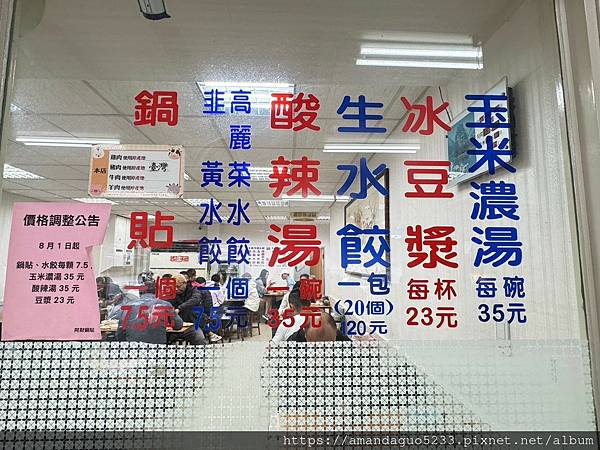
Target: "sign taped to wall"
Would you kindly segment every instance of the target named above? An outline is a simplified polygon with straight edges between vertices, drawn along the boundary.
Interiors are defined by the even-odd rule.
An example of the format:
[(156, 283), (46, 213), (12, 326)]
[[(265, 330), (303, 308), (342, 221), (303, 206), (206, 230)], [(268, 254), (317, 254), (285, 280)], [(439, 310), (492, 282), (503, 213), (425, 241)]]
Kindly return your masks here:
[(152, 198), (178, 198), (183, 196), (184, 188), (184, 147), (167, 145), (129, 145), (99, 146), (92, 146), (88, 194), (93, 197), (108, 197), (117, 198), (121, 197)]

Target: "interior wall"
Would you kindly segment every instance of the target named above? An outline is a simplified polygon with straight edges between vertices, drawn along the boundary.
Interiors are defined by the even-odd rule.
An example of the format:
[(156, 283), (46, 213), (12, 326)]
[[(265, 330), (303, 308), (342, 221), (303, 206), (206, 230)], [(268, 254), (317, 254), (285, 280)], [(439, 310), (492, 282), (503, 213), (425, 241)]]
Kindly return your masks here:
[[(555, 339), (580, 338), (582, 331), (581, 325), (582, 303), (577, 291), (574, 251), (575, 238), (572, 228), (567, 151), (561, 131), (559, 102), (560, 78), (553, 4), (544, 0), (527, 0), (484, 46), (485, 69), (480, 71), (462, 71), (442, 92), (454, 116), (467, 108), (464, 94), (485, 92), (506, 75), (513, 90), (515, 135), (514, 148), (518, 155), (512, 164), (518, 171), (513, 175), (501, 169), (493, 179), (514, 182), (517, 188), (520, 222), (498, 220), (483, 226), (516, 226), (524, 248), (522, 265), (516, 268), (483, 266), (474, 269), (473, 262), (478, 247), (471, 242), (473, 226), (478, 224), (470, 219), (472, 204), (468, 183), (447, 189), (455, 194), (453, 199), (407, 199), (403, 194), (413, 188), (407, 183), (406, 168), (403, 163), (406, 159), (447, 160), (446, 135), (438, 130), (433, 135), (422, 139), (421, 148), (416, 155), (378, 155), (369, 161), (370, 168), (384, 161), (390, 169), (390, 214), (392, 277), (392, 298), (397, 309), (390, 324), (390, 338), (445, 339), (495, 338), (498, 331), (492, 323), (481, 323), (478, 319), (478, 300), (475, 290), (475, 282), (479, 276), (495, 276), (499, 281), (497, 302), (507, 303), (502, 294), (502, 276), (524, 276), (528, 324), (510, 326), (511, 337), (518, 339)], [(458, 315), (459, 325), (457, 329), (413, 327), (406, 326), (406, 309), (409, 305), (406, 292), (408, 281), (412, 278), (434, 281), (438, 278), (455, 279), (458, 296), (454, 302)], [(450, 225), (455, 227), (454, 239), (458, 241), (458, 269), (407, 269), (406, 226), (419, 225), (423, 226)], [(331, 241), (337, 229), (343, 225), (343, 208), (332, 214)], [(338, 288), (334, 295), (339, 298), (357, 298), (356, 292)], [(428, 90), (436, 105), (441, 102), (438, 87)], [(368, 287), (365, 282), (361, 294), (368, 299)], [(491, 176), (480, 176), (476, 181), (485, 183)], [(428, 306), (436, 307), (434, 301), (430, 299)], [(339, 267), (339, 250), (335, 255)]]

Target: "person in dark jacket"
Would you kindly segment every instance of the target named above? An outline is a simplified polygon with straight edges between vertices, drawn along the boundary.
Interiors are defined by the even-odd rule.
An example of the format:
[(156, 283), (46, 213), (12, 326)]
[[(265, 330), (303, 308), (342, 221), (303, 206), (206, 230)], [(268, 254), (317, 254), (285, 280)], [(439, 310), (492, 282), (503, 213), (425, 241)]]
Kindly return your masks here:
[(178, 315), (169, 302), (157, 299), (153, 290), (147, 290), (140, 298), (130, 301), (125, 305), (121, 305), (115, 314), (113, 318), (119, 321), (116, 336), (119, 341), (154, 343), (155, 344), (167, 344), (166, 324), (170, 324), (173, 330), (180, 330), (183, 324), (183, 320)]
[(176, 281), (176, 298), (171, 301), (174, 307), (177, 308), (191, 298), (194, 289), (190, 282), (188, 283), (187, 277), (182, 274), (178, 274), (173, 276)]
[(195, 276), (194, 277), (194, 278), (190, 278), (190, 271), (191, 270), (193, 270), (194, 274), (195, 275), (195, 270), (192, 269), (184, 271), (181, 271), (180, 274), (184, 276), (186, 279), (186, 284), (187, 282), (186, 288), (181, 298), (184, 302), (190, 299), (193, 293), (194, 289), (193, 283), (194, 281)]
[[(191, 297), (181, 303), (178, 303), (177, 312), (184, 322), (194, 323), (194, 325), (181, 334), (182, 338), (193, 345), (206, 345), (208, 342), (203, 331), (209, 322), (212, 305), (212, 297), (209, 291), (203, 290), (193, 289)], [(176, 280), (177, 296), (182, 299), (187, 287), (187, 281), (183, 275), (180, 274), (175, 276)], [(196, 308), (203, 308), (203, 312), (201, 318)], [(198, 324), (198, 329), (195, 328)]]
[(116, 285), (110, 277), (97, 277), (96, 282), (97, 290), (99, 299), (103, 300), (108, 304), (112, 304), (115, 298), (119, 300), (123, 297), (119, 295), (123, 293), (117, 284)]

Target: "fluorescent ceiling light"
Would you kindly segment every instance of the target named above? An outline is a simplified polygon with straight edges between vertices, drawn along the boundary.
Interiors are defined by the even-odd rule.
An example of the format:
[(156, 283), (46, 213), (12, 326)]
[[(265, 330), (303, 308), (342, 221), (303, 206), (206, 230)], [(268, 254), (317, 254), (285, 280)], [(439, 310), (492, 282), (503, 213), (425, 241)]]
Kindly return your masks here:
[(350, 197), (348, 196), (326, 195), (321, 195), (317, 196), (313, 195), (306, 196), (308, 197), (294, 196), (288, 197), (289, 201), (294, 201), (317, 202), (333, 202), (337, 201), (342, 202), (349, 201)]
[(114, 139), (80, 138), (67, 138), (45, 137), (18, 137), (14, 140), (28, 146), (40, 146), (63, 147), (90, 147), (93, 145), (119, 145), (121, 141)]
[(346, 202), (350, 200), (350, 196), (324, 195), (317, 196), (313, 195), (306, 196), (308, 197), (295, 196), (285, 197), (281, 199), (265, 200), (257, 200), (256, 202), (258, 206), (267, 207), (288, 207), (290, 202)]
[(276, 199), (269, 199), (265, 200), (256, 200), (256, 202), (257, 206), (262, 207), (287, 207), (289, 206), (289, 202), (288, 200)]
[(3, 178), (6, 179), (44, 179), (44, 177), (7, 164), (4, 164)]
[(483, 69), (483, 64), (479, 62), (440, 61), (418, 61), (402, 60), (380, 59), (356, 59), (356, 65), (375, 66), (403, 67), (416, 68), (436, 68), (459, 69)]
[(192, 181), (192, 179), (188, 174), (184, 172), (184, 180), (187, 181)]
[(445, 45), (464, 45), (473, 46), (473, 36), (462, 33), (450, 33), (413, 31), (407, 32), (386, 32), (378, 31), (376, 32), (367, 32), (362, 34), (361, 38), (366, 45), (375, 45), (380, 44), (384, 46), (388, 46), (400, 43), (417, 43), (422, 45), (429, 44), (440, 45), (441, 42)]
[(105, 198), (84, 197), (86, 198), (73, 198), (72, 200), (78, 201), (79, 202), (88, 203), (105, 204), (118, 205), (118, 203)]
[(406, 143), (404, 144), (328, 144), (324, 145), (323, 152), (344, 153), (353, 153), (357, 152), (364, 153), (397, 153), (414, 154), (418, 150), (420, 150), (420, 144), (417, 143), (413, 144)]
[(284, 221), (289, 220), (289, 218), (288, 216), (278, 215), (269, 215), (265, 216), (266, 221), (267, 220), (274, 221)]
[(318, 216), (317, 219), (319, 221), (328, 221), (330, 220), (330, 216)]
[(193, 199), (184, 198), (183, 201), (188, 204), (195, 207), (202, 206), (200, 205), (210, 204), (210, 199), (197, 199), (191, 198)]
[(453, 42), (446, 43), (441, 39), (437, 42), (420, 42), (416, 41), (388, 43), (367, 43), (362, 45), (360, 51), (361, 58), (356, 60), (356, 65), (427, 68), (472, 69), (483, 69), (483, 55), (481, 46), (475, 46), (471, 44), (457, 44)]
[(413, 44), (406, 44), (395, 46), (388, 46), (366, 45), (361, 46), (360, 54), (370, 56), (390, 56), (409, 57), (411, 60), (413, 57), (422, 58), (430, 57), (433, 58), (439, 58), (443, 60), (458, 59), (472, 59), (476, 60), (481, 59), (482, 52), (481, 47), (448, 45), (435, 45), (429, 44), (425, 45)]

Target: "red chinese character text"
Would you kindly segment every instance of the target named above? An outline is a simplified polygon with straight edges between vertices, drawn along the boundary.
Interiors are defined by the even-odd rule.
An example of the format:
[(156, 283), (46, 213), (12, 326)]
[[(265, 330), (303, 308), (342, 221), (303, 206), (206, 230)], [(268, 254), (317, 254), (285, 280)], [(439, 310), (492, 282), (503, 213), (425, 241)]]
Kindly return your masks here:
[(134, 97), (136, 101), (134, 119), (134, 125), (148, 125), (155, 126), (157, 122), (162, 122), (166, 123), (170, 126), (175, 126), (178, 122), (178, 109), (177, 92), (171, 91), (155, 91), (152, 93), (146, 90), (144, 90)]
[(304, 278), (300, 280), (300, 298), (303, 300), (308, 300), (312, 301), (317, 300), (322, 298), (322, 280), (316, 279), (312, 279)]
[(176, 278), (162, 278), (158, 277), (156, 281), (156, 297), (161, 300), (174, 300), (176, 297)]
[[(450, 166), (450, 161), (405, 161), (404, 164), (410, 167), (407, 169), (408, 177), (408, 183), (414, 186), (415, 192), (406, 192), (405, 196), (409, 198), (451, 198), (455, 195), (450, 192), (443, 192), (443, 188), (448, 182), (448, 169)], [(426, 191), (424, 187), (428, 185), (436, 186), (433, 190)], [(412, 168), (411, 166), (421, 167), (419, 168)]]
[(312, 94), (308, 94), (306, 98), (304, 93), (300, 93), (294, 98), (293, 94), (289, 93), (275, 93), (271, 95), (273, 99), (271, 103), (271, 129), (293, 129), (293, 131), (299, 131), (303, 129), (308, 128), (314, 131), (319, 131), (320, 127), (314, 124), (317, 117), (317, 112), (321, 106), (318, 98)]
[(411, 278), (407, 284), (408, 288), (407, 292), (409, 300), (427, 300), (429, 291), (428, 280), (422, 279), (415, 279)]
[[(434, 123), (436, 123), (446, 131), (450, 131), (451, 127), (440, 119), (439, 114), (446, 110), (449, 104), (448, 102), (444, 102), (438, 107), (434, 109), (432, 96), (426, 96), (426, 105), (411, 104), (409, 100), (405, 97), (401, 97), (401, 101), (410, 113), (403, 128), (403, 132), (411, 131), (412, 132), (418, 132), (423, 135), (429, 135), (433, 134), (434, 128)], [(422, 125), (426, 120), (426, 129), (421, 129)]]
[[(161, 211), (155, 211), (155, 221), (153, 226), (148, 227), (148, 212), (132, 212), (130, 218), (130, 238), (132, 239), (127, 248), (132, 250), (138, 243), (143, 248), (151, 247), (152, 248), (171, 248), (173, 244), (173, 227), (161, 224), (164, 221), (170, 221), (174, 220), (174, 216), (162, 215)], [(155, 238), (158, 232), (165, 232), (167, 238), (163, 241), (159, 241)], [(149, 238), (149, 246), (145, 240)]]
[[(282, 245), (275, 247), (272, 254), (268, 265), (271, 267), (277, 264), (286, 264), (291, 267), (303, 263), (309, 266), (313, 266), (317, 264), (320, 259), (321, 251), (320, 247), (321, 241), (317, 239), (317, 229), (316, 225), (287, 224), (283, 226), (283, 239), (280, 240), (277, 236), (268, 235), (268, 241)], [(282, 228), (273, 224), (270, 227), (272, 231), (278, 233), (282, 231)]]
[[(450, 260), (458, 255), (452, 248), (458, 243), (449, 236), (454, 232), (455, 228), (451, 226), (436, 226), (428, 228), (424, 230), (421, 225), (407, 227), (407, 237), (404, 241), (407, 243), (409, 257), (414, 258), (408, 263), (408, 267), (411, 268), (422, 264), (424, 268), (436, 268), (438, 263), (453, 268), (457, 268), (459, 264)], [(424, 247), (430, 247), (427, 251)]]
[(286, 160), (284, 156), (279, 156), (277, 160), (270, 161), (273, 166), (273, 171), (268, 177), (276, 181), (269, 184), (270, 188), (274, 189), (273, 197), (280, 197), (285, 188), (292, 186), (292, 181), (296, 184), (287, 191), (286, 195), (290, 196), (300, 191), (302, 196), (307, 198), (309, 191), (318, 196), (322, 193), (313, 183), (317, 182), (319, 178), (319, 172), (316, 166), (320, 165), (320, 161), (316, 160), (310, 160), (305, 156), (298, 160)]

